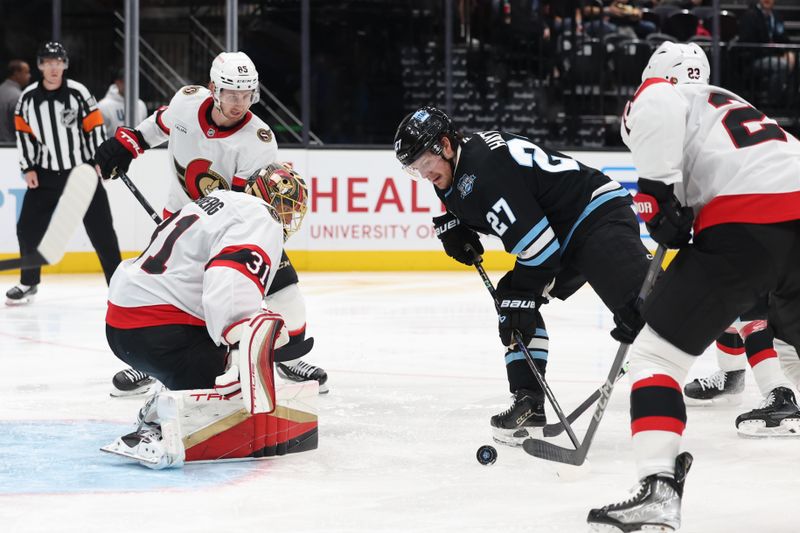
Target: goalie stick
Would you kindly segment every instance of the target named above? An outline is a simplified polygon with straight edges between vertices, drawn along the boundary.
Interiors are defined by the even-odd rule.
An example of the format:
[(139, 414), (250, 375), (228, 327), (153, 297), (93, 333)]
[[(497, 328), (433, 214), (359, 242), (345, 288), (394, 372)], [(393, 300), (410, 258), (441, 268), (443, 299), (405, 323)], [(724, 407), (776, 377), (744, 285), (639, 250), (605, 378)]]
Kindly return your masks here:
[[(535, 365), (526, 345), (523, 341), (522, 336), (518, 330), (514, 330), (513, 333), (515, 342), (522, 352), (528, 365), (537, 381), (547, 397), (556, 414), (574, 445), (577, 448), (579, 444), (576, 436), (565, 416), (552, 391), (541, 373)], [(496, 295), (496, 291), (492, 282), (482, 265), (482, 258), (471, 245), (465, 245), (465, 250), (472, 254), (474, 259), (474, 265), (493, 300), (496, 308), (499, 312), (500, 307)]]
[[(617, 378), (620, 373), (631, 344), (621, 343), (605, 383), (596, 391), (602, 396), (598, 404), (583, 440), (579, 445), (572, 439), (575, 449), (565, 448), (540, 439), (528, 438), (523, 443), (523, 449), (529, 454), (546, 460), (570, 464), (578, 466), (583, 464), (595, 434), (598, 428), (606, 409)], [(637, 308), (642, 303), (652, 287), (661, 268), (666, 247), (659, 245), (653, 258), (637, 299)], [(565, 424), (567, 431), (571, 431), (570, 427)]]
[(83, 219), (94, 196), (99, 180), (96, 171), (89, 164), (81, 164), (73, 169), (68, 176), (64, 189), (59, 199), (46, 230), (35, 252), (18, 258), (4, 260), (0, 261), (0, 271), (21, 268), (31, 268), (58, 263), (65, 253), (67, 244), (79, 224)]

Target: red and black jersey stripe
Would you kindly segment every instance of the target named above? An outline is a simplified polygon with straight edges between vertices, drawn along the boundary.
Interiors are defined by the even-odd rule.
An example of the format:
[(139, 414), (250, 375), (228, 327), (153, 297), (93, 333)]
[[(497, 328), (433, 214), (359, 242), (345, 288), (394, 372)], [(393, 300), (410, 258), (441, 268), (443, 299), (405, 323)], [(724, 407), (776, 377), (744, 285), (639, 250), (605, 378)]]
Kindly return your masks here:
[(271, 262), (268, 256), (259, 246), (251, 244), (244, 245), (230, 246), (223, 249), (215, 256), (209, 260), (205, 267), (206, 270), (213, 267), (227, 267), (239, 271), (258, 286), (260, 292), (263, 294), (266, 289), (266, 284), (271, 266)]
[(682, 434), (686, 424), (686, 412), (681, 387), (672, 377), (664, 374), (656, 374), (634, 383), (631, 392), (631, 427), (633, 436), (642, 431), (665, 431)]

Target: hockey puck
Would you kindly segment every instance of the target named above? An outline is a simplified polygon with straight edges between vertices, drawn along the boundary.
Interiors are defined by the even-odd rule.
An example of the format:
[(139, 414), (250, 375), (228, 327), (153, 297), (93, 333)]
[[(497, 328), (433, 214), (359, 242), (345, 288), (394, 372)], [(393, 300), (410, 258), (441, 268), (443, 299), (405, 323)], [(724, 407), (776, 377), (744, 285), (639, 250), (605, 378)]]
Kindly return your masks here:
[(486, 466), (494, 464), (496, 460), (498, 455), (497, 450), (493, 446), (489, 445), (482, 445), (477, 451), (476, 457), (479, 463)]

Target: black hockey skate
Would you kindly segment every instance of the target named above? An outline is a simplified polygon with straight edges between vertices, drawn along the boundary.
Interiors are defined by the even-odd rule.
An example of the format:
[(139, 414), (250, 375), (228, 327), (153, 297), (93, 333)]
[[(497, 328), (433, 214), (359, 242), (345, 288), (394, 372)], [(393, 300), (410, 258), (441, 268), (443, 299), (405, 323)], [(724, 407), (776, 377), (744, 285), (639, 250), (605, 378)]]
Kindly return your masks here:
[(800, 409), (797, 404), (793, 393), (790, 389), (783, 387), (777, 387), (769, 393), (760, 407), (738, 416), (735, 423), (739, 434), (745, 437), (800, 437)]
[(33, 285), (26, 288), (20, 285), (16, 285), (6, 292), (6, 305), (24, 305), (29, 303), (38, 292), (38, 285)]
[(633, 532), (646, 530), (651, 531), (674, 531), (680, 527), (681, 517), (681, 500), (686, 476), (692, 463), (692, 456), (687, 451), (678, 455), (676, 459), (674, 476), (669, 474), (657, 474), (649, 476), (640, 481), (637, 492), (630, 498), (622, 502), (605, 506), (599, 509), (591, 509), (586, 522), (596, 531), (610, 531)]
[(686, 405), (693, 406), (707, 406), (724, 404), (737, 405), (741, 403), (745, 382), (745, 370), (727, 371), (720, 370), (705, 378), (699, 378), (685, 385), (684, 390)]
[(546, 418), (544, 410), (544, 395), (527, 389), (520, 389), (515, 392), (512, 404), (508, 409), (496, 415), (492, 416), (490, 421), (495, 442), (510, 446), (521, 446), (523, 441), (530, 437), (528, 428), (543, 427), (546, 423)]
[(114, 389), (110, 394), (113, 397), (135, 396), (147, 394), (156, 380), (145, 373), (128, 367), (128, 369), (121, 371), (114, 375), (112, 382)]
[(300, 382), (314, 380), (318, 382), (319, 386), (319, 393), (322, 394), (329, 392), (327, 381), (328, 377), (326, 372), (321, 368), (301, 361), (297, 361), (293, 364), (289, 363), (276, 363), (277, 372), (281, 378), (289, 381)]

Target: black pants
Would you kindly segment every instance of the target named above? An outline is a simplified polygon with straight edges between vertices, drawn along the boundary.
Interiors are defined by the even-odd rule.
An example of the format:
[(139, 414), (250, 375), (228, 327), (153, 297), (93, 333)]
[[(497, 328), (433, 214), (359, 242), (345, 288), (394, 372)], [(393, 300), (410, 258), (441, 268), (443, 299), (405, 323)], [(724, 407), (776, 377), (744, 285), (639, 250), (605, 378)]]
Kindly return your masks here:
[(224, 373), (228, 347), (216, 345), (210, 337), (205, 326), (175, 325), (168, 325), (129, 329), (119, 329), (106, 324), (106, 333), (108, 344), (117, 357), (130, 366), (154, 377), (172, 390), (208, 389), (214, 386), (216, 376)]
[[(641, 240), (638, 220), (630, 207), (620, 207), (609, 212), (591, 226), (576, 234), (564, 259), (563, 269), (556, 275), (555, 284), (549, 294), (564, 301), (587, 282), (599, 296), (609, 310), (615, 312), (634, 303), (645, 279), (650, 262), (647, 250)], [(526, 362), (522, 360), (506, 365), (511, 392), (523, 387), (537, 392), (540, 388)], [(535, 360), (540, 369), (544, 370), (544, 365)]]
[[(44, 235), (53, 213), (65, 187), (69, 171), (60, 172), (36, 168), (39, 184), (36, 189), (28, 189), (25, 194), (17, 227), (17, 234), (21, 256), (34, 253)], [(107, 282), (109, 282), (115, 270), (121, 261), (119, 246), (113, 226), (112, 217), (106, 193), (102, 184), (99, 183), (83, 221), (88, 236), (99, 257)], [(25, 285), (37, 285), (40, 281), (41, 268), (22, 269), (20, 282)]]
[(681, 249), (662, 277), (658, 281), (644, 306), (643, 315), (648, 324), (662, 337), (685, 352), (699, 356), (735, 319), (748, 313), (768, 294), (769, 300), (768, 321), (776, 337), (800, 348), (800, 220), (785, 223), (765, 225), (745, 224), (726, 224), (708, 228), (695, 237), (693, 244)]

